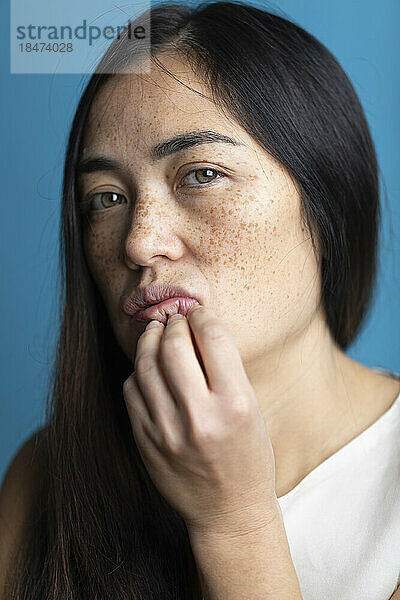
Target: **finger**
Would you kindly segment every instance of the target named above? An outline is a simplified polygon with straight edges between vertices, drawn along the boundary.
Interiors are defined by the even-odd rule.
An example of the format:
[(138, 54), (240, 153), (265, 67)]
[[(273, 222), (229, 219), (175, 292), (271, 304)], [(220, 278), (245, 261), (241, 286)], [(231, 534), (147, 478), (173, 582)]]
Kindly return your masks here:
[(144, 402), (153, 422), (160, 430), (170, 432), (177, 419), (177, 409), (175, 400), (162, 371), (159, 362), (159, 357), (160, 341), (165, 330), (164, 326), (161, 322), (158, 327), (147, 329), (143, 332), (138, 341), (134, 365), (137, 384), (140, 391), (141, 391)]
[(192, 339), (190, 328), (187, 320), (183, 315), (182, 318), (174, 321), (169, 320), (160, 343), (160, 353), (159, 358), (162, 371), (170, 389), (178, 405), (182, 408), (189, 408), (189, 403), (191, 399), (197, 402), (205, 402), (209, 397), (209, 391), (206, 379), (196, 354)]
[(135, 439), (142, 446), (147, 444), (146, 436), (150, 437), (150, 439), (153, 439), (153, 433), (155, 426), (148, 411), (142, 395), (135, 380), (135, 373), (134, 371), (123, 384), (123, 393), (125, 402)]
[(207, 307), (200, 305), (190, 310), (187, 314), (187, 320), (192, 331), (208, 377), (208, 388), (217, 394), (224, 395), (237, 395), (238, 390), (245, 389), (250, 386), (240, 355), (231, 332), (225, 324)]
[(162, 447), (159, 430), (155, 425), (150, 416), (143, 397), (135, 379), (135, 372), (133, 372), (129, 378), (124, 382), (123, 389), (123, 393), (136, 445), (143, 462), (146, 465), (149, 458), (154, 461), (159, 456), (161, 447)]

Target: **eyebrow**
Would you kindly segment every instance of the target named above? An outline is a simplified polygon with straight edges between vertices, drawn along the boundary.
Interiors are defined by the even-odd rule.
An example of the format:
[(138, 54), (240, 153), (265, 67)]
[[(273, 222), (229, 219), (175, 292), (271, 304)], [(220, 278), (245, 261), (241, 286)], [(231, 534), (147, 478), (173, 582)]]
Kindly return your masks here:
[[(207, 143), (217, 143), (229, 144), (237, 146), (243, 146), (244, 144), (223, 134), (209, 130), (204, 131), (195, 131), (179, 134), (159, 143), (152, 148), (150, 152), (151, 159), (155, 160), (159, 160), (173, 154), (194, 146)], [(89, 157), (81, 161), (78, 166), (78, 175), (100, 171), (118, 171), (125, 175), (128, 174), (126, 168), (115, 159), (104, 156)]]

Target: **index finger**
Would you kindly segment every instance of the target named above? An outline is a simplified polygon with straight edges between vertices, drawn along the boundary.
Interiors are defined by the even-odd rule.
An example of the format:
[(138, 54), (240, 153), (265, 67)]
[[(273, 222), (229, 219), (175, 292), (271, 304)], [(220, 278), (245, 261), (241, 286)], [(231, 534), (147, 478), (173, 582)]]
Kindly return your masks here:
[(240, 389), (246, 389), (250, 384), (232, 334), (227, 327), (209, 308), (202, 305), (196, 305), (186, 314), (207, 374), (208, 386), (215, 394), (226, 395), (236, 395)]

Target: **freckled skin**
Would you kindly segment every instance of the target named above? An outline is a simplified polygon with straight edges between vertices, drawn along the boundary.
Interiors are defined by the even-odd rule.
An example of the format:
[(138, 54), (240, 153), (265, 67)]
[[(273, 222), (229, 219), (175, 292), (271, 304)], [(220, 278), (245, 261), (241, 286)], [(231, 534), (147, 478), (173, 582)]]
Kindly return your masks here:
[[(120, 310), (121, 299), (141, 285), (157, 281), (180, 284), (197, 290), (205, 302), (231, 329), (269, 431), (275, 454), (277, 496), (284, 494), (313, 468), (354, 435), (354, 428), (371, 382), (381, 377), (348, 357), (336, 347), (327, 329), (322, 309), (318, 307), (320, 288), (320, 273), (309, 235), (300, 222), (300, 196), (287, 171), (232, 119), (227, 118), (209, 99), (210, 93), (190, 70), (187, 64), (172, 54), (164, 54), (162, 63), (183, 82), (206, 95), (202, 97), (185, 87), (153, 64), (151, 74), (134, 73), (114, 76), (104, 86), (93, 103), (85, 131), (82, 157), (103, 154), (117, 158), (130, 170), (128, 180), (111, 171), (84, 175), (81, 182), (81, 196), (108, 191), (124, 195), (126, 203), (91, 211), (84, 235), (85, 254), (91, 271), (104, 300), (113, 329), (124, 353), (133, 361), (137, 342), (145, 327), (134, 322)], [(155, 162), (150, 159), (147, 150), (158, 142), (178, 133), (208, 128), (232, 137), (245, 145), (203, 144)], [(183, 188), (189, 171), (206, 167), (221, 171), (226, 177), (213, 176), (196, 189), (194, 173)]]

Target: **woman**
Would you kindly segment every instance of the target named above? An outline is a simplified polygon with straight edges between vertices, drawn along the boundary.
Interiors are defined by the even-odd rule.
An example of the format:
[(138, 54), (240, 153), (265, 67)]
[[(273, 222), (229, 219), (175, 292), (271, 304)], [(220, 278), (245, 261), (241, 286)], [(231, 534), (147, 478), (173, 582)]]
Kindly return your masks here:
[(291, 22), (241, 2), (188, 6), (162, 3), (151, 10), (151, 69), (141, 71), (141, 57), (133, 52), (125, 37), (114, 41), (82, 95), (71, 130), (65, 161), (61, 248), (65, 302), (46, 427), (36, 435), (28, 516), (7, 582), (7, 598), (240, 599), (244, 598), (389, 599), (400, 582), (399, 530), (399, 376), (360, 364), (345, 354), (367, 312), (375, 280), (380, 201), (376, 158), (365, 115), (349, 80), (332, 55), (316, 39)]

